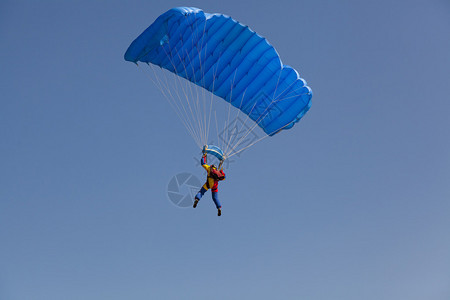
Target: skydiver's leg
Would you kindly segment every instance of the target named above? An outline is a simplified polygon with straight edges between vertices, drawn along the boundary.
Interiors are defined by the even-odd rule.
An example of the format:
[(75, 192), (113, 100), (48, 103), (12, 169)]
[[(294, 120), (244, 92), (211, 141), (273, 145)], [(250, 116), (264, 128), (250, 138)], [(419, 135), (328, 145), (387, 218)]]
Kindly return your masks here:
[(200, 200), (207, 190), (208, 189), (206, 189), (203, 187), (202, 187), (195, 197), (196, 199)]
[(212, 198), (215, 204), (218, 211), (218, 216), (221, 216), (221, 206), (218, 196), (218, 191), (211, 191), (212, 193)]
[(212, 198), (215, 204), (217, 209), (220, 209), (221, 208), (221, 204), (219, 200), (218, 193), (218, 191), (211, 191), (212, 195)]
[(195, 197), (195, 198), (193, 206), (195, 209), (199, 201), (205, 193), (208, 190), (203, 186), (200, 190)]

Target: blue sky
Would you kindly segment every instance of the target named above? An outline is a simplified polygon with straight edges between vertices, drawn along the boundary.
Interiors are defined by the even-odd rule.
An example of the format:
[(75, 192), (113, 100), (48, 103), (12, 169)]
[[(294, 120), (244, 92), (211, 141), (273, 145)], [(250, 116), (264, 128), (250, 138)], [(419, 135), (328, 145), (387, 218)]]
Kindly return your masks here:
[[(450, 151), (449, 132), (450, 7), (447, 1), (234, 1), (151, 1), (2, 1), (0, 5), (0, 242), (0, 299), (309, 299), (410, 299), (444, 300), (450, 298)], [(219, 186), (224, 215), (217, 217), (209, 193), (196, 210), (176, 207), (167, 198), (167, 186), (173, 175), (188, 171), (203, 180), (204, 173), (192, 158), (200, 152), (154, 84), (133, 65), (122, 59), (128, 44), (162, 13), (175, 6), (197, 6), (208, 12), (226, 13), (266, 37), (275, 46), (283, 61), (297, 69), (314, 91), (312, 110), (291, 130), (265, 140), (243, 153), (227, 170), (228, 179)]]

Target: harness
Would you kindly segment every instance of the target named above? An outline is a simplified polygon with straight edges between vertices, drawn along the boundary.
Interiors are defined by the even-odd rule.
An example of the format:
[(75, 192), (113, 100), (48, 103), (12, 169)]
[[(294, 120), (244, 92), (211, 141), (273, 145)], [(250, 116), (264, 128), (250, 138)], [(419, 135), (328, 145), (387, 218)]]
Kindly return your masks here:
[(225, 176), (223, 175), (216, 169), (211, 168), (208, 175), (207, 174), (206, 186), (208, 189), (213, 188), (210, 186), (209, 179), (213, 179), (215, 185), (218, 181), (224, 180)]
[(212, 178), (209, 176), (207, 176), (206, 185), (207, 189), (210, 189), (211, 187), (209, 183), (209, 178)]

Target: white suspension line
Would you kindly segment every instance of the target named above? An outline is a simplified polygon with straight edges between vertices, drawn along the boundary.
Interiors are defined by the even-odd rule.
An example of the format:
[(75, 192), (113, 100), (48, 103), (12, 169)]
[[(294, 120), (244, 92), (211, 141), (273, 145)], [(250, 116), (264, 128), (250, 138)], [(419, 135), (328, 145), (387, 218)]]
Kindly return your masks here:
[[(197, 138), (189, 124), (181, 114), (180, 115), (179, 109), (176, 108), (175, 103), (176, 102), (172, 103), (173, 99), (173, 94), (172, 96), (169, 89), (165, 89), (163, 88), (163, 84), (159, 78), (156, 74), (154, 69), (152, 65), (151, 67), (154, 73), (157, 80), (157, 81), (153, 80), (153, 78), (146, 73), (146, 74), (158, 88), (163, 95), (166, 100), (167, 100), (172, 107), (175, 112), (178, 116), (182, 123), (185, 127), (188, 132), (194, 140), (198, 146), (199, 142)], [(166, 93), (167, 90), (170, 94), (170, 98)], [(142, 68), (139, 69), (143, 70)]]

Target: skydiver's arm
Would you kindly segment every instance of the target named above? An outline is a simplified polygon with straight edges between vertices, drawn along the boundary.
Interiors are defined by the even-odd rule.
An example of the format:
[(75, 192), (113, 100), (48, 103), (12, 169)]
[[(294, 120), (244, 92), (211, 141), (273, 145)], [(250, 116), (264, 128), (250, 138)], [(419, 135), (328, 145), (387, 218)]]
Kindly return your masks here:
[(204, 169), (208, 172), (209, 172), (210, 167), (211, 166), (207, 165), (207, 156), (208, 155), (204, 154), (201, 159), (201, 164)]

